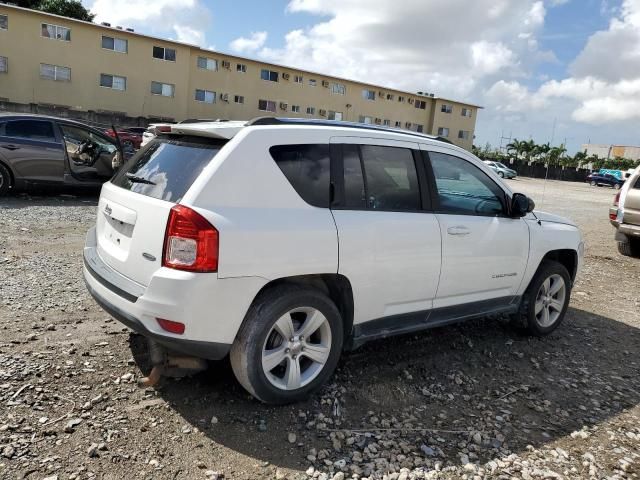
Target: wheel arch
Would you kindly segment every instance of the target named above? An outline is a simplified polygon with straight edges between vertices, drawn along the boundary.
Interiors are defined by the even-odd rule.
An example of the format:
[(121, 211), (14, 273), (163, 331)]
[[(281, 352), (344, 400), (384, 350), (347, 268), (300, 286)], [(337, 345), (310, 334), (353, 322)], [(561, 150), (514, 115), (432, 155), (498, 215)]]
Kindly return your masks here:
[(351, 283), (345, 276), (338, 274), (311, 274), (309, 275), (304, 275), (284, 277), (271, 281), (261, 288), (252, 301), (252, 305), (259, 301), (263, 296), (269, 293), (273, 289), (288, 285), (295, 286), (304, 286), (313, 288), (323, 292), (332, 300), (340, 312), (342, 318), (345, 346), (349, 346), (349, 341), (352, 336), (354, 313), (354, 308), (353, 293)]
[(570, 249), (558, 249), (547, 252), (541, 260), (541, 264), (546, 260), (550, 260), (555, 261), (563, 265), (569, 273), (572, 283), (574, 282), (576, 277), (578, 264), (578, 255), (577, 251)]

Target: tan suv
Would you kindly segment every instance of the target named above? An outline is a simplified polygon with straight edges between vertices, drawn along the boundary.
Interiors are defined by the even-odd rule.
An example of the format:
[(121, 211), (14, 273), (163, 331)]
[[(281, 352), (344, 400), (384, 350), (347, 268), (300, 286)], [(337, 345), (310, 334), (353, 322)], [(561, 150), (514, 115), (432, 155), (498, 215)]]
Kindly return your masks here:
[(615, 196), (614, 203), (609, 212), (610, 223), (616, 228), (615, 239), (618, 244), (618, 250), (622, 255), (640, 257), (640, 167), (638, 167), (625, 183), (623, 187)]

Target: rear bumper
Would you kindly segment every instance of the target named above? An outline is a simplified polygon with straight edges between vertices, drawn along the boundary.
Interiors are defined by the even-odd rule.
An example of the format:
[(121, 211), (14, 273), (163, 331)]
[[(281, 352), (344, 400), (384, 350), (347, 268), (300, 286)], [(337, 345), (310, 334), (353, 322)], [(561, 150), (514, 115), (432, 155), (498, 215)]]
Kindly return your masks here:
[[(88, 231), (84, 252), (84, 279), (88, 290), (99, 305), (111, 315), (125, 325), (174, 351), (213, 360), (221, 359), (228, 353), (248, 309), (256, 295), (268, 281), (258, 277), (247, 277), (219, 279), (216, 274), (201, 274), (170, 269), (159, 266), (147, 286), (139, 284), (124, 276), (103, 261), (97, 249), (96, 234), (94, 228)], [(157, 318), (180, 322), (185, 325), (185, 333), (180, 335), (167, 332), (160, 327)]]
[(157, 342), (171, 351), (180, 353), (185, 355), (199, 357), (214, 360), (219, 360), (225, 357), (230, 350), (232, 344), (227, 344), (211, 342), (206, 342), (170, 337), (149, 331), (141, 321), (112, 304), (95, 290), (91, 286), (86, 280), (87, 276), (87, 267), (85, 264), (85, 280), (88, 291), (99, 305), (114, 318), (129, 328), (138, 333)]
[(612, 221), (611, 222), (617, 230), (615, 237), (616, 240), (625, 242), (629, 238), (640, 238), (640, 226), (636, 225), (629, 224), (623, 223), (619, 223)]

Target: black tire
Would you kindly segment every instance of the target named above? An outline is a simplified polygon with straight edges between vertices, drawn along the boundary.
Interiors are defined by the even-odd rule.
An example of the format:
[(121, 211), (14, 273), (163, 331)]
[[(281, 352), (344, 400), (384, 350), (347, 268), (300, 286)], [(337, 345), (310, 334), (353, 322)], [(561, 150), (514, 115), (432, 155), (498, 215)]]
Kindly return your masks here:
[[(341, 315), (334, 303), (323, 293), (316, 289), (293, 285), (282, 285), (269, 290), (258, 297), (250, 308), (231, 348), (230, 359), (233, 371), (240, 384), (250, 393), (262, 402), (270, 404), (285, 404), (303, 400), (323, 385), (333, 373), (339, 360), (343, 343), (343, 327)], [(331, 340), (328, 358), (319, 372), (309, 383), (299, 388), (288, 390), (277, 388), (267, 377), (262, 365), (263, 348), (268, 339), (276, 322), (288, 312), (298, 308), (312, 308), (318, 310), (327, 320), (330, 328)], [(300, 357), (305, 355), (301, 352)]]
[(590, 184), (592, 186), (597, 186), (597, 182), (593, 181), (591, 181)]
[[(565, 316), (569, 304), (571, 291), (571, 278), (566, 268), (561, 264), (555, 261), (548, 260), (544, 260), (536, 272), (522, 298), (520, 308), (518, 312), (511, 316), (511, 322), (513, 326), (524, 333), (539, 337), (546, 336), (555, 330), (562, 322)], [(550, 325), (542, 325), (536, 316), (535, 308), (542, 285), (546, 280), (554, 275), (558, 275), (563, 278), (566, 291), (562, 307), (556, 320)]]
[(619, 190), (621, 187), (621, 185), (619, 184), (614, 184), (613, 187), (615, 190)]
[(498, 172), (498, 175), (502, 178), (504, 178), (504, 173), (502, 172)]
[(627, 242), (617, 242), (617, 247), (620, 254), (624, 256), (633, 257), (640, 257), (640, 241), (632, 238), (627, 238)]
[(10, 174), (8, 170), (4, 165), (0, 163), (0, 197), (7, 195), (11, 186), (11, 178)]

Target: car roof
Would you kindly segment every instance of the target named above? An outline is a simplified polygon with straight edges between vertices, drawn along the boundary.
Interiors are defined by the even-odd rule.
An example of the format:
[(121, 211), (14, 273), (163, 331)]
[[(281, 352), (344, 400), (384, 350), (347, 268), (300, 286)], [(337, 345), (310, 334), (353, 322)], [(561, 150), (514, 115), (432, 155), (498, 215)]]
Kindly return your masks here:
[(441, 137), (400, 129), (352, 122), (325, 120), (271, 117), (259, 117), (249, 121), (218, 121), (187, 124), (172, 124), (170, 132), (162, 132), (172, 134), (184, 134), (224, 139), (232, 139), (241, 129), (249, 127), (272, 126), (296, 126), (319, 127), (329, 127), (345, 129), (352, 129), (356, 131), (388, 133), (410, 137), (414, 142), (416, 137), (444, 143), (450, 146), (455, 146), (448, 140)]
[(67, 118), (61, 117), (57, 117), (48, 115), (24, 113), (0, 112), (0, 121), (5, 120), (11, 120), (15, 119), (22, 120), (44, 120), (60, 122), (79, 126), (95, 130), (100, 131), (101, 129), (85, 123), (75, 120)]

